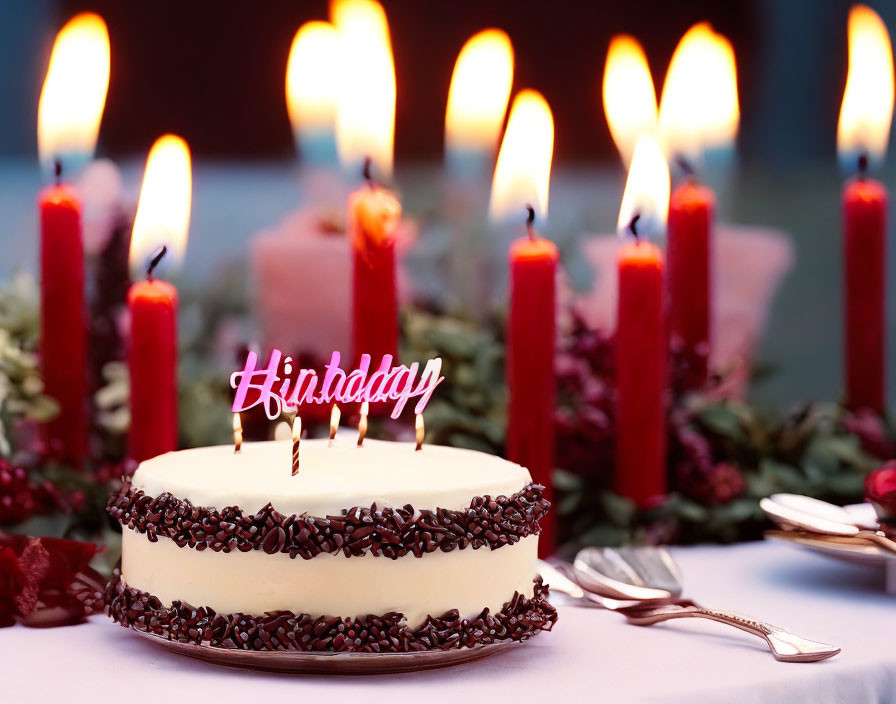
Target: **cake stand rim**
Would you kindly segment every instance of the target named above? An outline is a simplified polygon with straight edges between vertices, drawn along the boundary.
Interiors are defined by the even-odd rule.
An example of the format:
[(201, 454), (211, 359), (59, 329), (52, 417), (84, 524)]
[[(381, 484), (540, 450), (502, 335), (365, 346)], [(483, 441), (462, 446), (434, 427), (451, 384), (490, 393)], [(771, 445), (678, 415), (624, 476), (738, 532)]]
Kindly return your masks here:
[(515, 646), (523, 645), (524, 641), (506, 640), (488, 644), (442, 650), (376, 653), (283, 650), (265, 651), (222, 648), (199, 644), (178, 642), (161, 635), (128, 627), (128, 630), (175, 653), (215, 665), (271, 672), (315, 675), (367, 675), (405, 673), (445, 668), (479, 660), (508, 650)]

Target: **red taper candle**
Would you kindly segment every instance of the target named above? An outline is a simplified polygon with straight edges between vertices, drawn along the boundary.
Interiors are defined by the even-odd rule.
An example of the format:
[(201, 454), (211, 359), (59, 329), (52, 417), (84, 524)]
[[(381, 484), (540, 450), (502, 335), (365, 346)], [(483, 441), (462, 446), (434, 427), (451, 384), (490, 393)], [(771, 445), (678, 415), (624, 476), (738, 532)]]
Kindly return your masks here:
[[(867, 178), (861, 173), (858, 177), (846, 184), (842, 195), (844, 283), (845, 306), (844, 333), (845, 394), (847, 406), (854, 409), (869, 409), (881, 413), (885, 407), (885, 355), (886, 341), (885, 312), (886, 282), (886, 233), (888, 198), (887, 191), (880, 182)], [(863, 158), (860, 171), (866, 167)]]
[(370, 177), (370, 159), (364, 166), (365, 185), (351, 194), (348, 201), (348, 233), (352, 246), (352, 329), (353, 357), (356, 363), (362, 354), (370, 354), (374, 360), (388, 354), (398, 359), (398, 305), (395, 244), (395, 231), (401, 215), (401, 207), (394, 195), (374, 183)]
[(131, 323), (129, 352), (131, 427), (129, 433), (129, 451), (132, 459), (142, 461), (176, 449), (178, 436), (177, 337), (177, 319), (178, 296), (174, 285), (153, 277), (153, 270), (167, 250), (163, 247), (153, 259), (147, 272), (147, 279), (133, 284), (128, 291), (128, 305)]
[(80, 468), (87, 451), (86, 385), (86, 329), (84, 299), (84, 262), (80, 200), (72, 188), (60, 181), (61, 165), (56, 163), (56, 183), (43, 190), (39, 196), (40, 225), (41, 317), (40, 365), (44, 383), (44, 392), (59, 403), (59, 415), (42, 427), (42, 435), (46, 444), (56, 455)]
[[(534, 481), (546, 487), (546, 498), (553, 501), (554, 439), (553, 417), (555, 400), (554, 354), (555, 348), (555, 285), (558, 250), (552, 241), (535, 236), (532, 226), (534, 213), (530, 206), (528, 223), (529, 235), (512, 243), (509, 251), (510, 281), (510, 304), (507, 334), (507, 356), (506, 369), (509, 394), (507, 443), (507, 457), (528, 469)], [(539, 542), (539, 554), (543, 557), (552, 555), (556, 547), (556, 514), (552, 509), (541, 522), (542, 530)]]
[(665, 416), (666, 362), (667, 347), (664, 327), (663, 256), (659, 248), (649, 242), (635, 238), (621, 247), (618, 254), (618, 304), (617, 327), (614, 340), (617, 391), (616, 491), (641, 506), (649, 504), (652, 499), (666, 492), (666, 420)]
[(690, 178), (674, 190), (670, 198), (668, 217), (667, 263), (667, 280), (669, 303), (669, 332), (672, 349), (683, 354), (689, 366), (685, 382), (688, 388), (699, 388), (706, 383), (711, 340), (712, 265), (711, 255), (713, 218), (715, 198), (711, 189)]

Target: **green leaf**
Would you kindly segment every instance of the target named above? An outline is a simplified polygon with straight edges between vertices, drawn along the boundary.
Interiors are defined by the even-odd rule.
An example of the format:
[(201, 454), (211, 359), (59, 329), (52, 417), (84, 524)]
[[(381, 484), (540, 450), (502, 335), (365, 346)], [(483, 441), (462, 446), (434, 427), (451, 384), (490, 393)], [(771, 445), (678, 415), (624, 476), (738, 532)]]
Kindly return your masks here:
[(701, 424), (714, 433), (740, 442), (746, 437), (740, 418), (726, 405), (720, 404), (701, 408), (698, 413), (698, 418)]
[(581, 491), (584, 483), (582, 477), (573, 473), (567, 471), (563, 469), (558, 468), (554, 470), (553, 477), (554, 487), (557, 491), (566, 492)]
[(753, 499), (741, 498), (743, 499), (736, 499), (726, 504), (713, 508), (714, 519), (724, 523), (736, 523), (754, 519), (761, 519), (764, 515), (759, 506), (757, 501)]
[(71, 516), (63, 514), (54, 514), (52, 515), (42, 515), (34, 516), (22, 523), (8, 529), (7, 532), (14, 534), (30, 535), (36, 537), (54, 537), (61, 538), (65, 536), (71, 524)]
[(855, 467), (865, 467), (872, 463), (871, 459), (865, 454), (861, 448), (858, 438), (851, 436), (828, 437), (827, 448), (841, 461)]
[(674, 516), (688, 522), (695, 523), (700, 523), (706, 521), (709, 516), (709, 512), (708, 508), (691, 500), (679, 495), (670, 496), (669, 503), (669, 508)]
[(577, 510), (584, 499), (583, 495), (580, 493), (570, 493), (561, 497), (556, 503), (556, 511), (559, 516), (567, 516), (572, 514)]
[(864, 475), (856, 473), (848, 473), (844, 472), (830, 478), (825, 487), (827, 493), (829, 492), (837, 496), (843, 497), (847, 501), (851, 501), (863, 494)]
[(625, 527), (631, 524), (637, 512), (637, 506), (630, 500), (608, 491), (600, 492), (599, 498), (600, 504), (612, 524), (621, 527)]
[(609, 525), (596, 525), (585, 532), (580, 536), (577, 542), (584, 546), (592, 546), (615, 547), (622, 546), (628, 542), (631, 534), (625, 529)]
[(782, 492), (793, 493), (802, 493), (810, 484), (799, 469), (774, 459), (766, 457), (761, 460), (759, 468), (759, 476), (771, 489), (770, 493)]

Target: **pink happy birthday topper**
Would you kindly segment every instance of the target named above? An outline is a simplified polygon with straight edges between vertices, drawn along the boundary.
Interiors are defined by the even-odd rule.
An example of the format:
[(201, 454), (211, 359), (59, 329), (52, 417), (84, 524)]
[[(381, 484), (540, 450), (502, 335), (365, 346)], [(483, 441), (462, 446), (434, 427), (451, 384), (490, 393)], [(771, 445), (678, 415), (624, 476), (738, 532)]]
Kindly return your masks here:
[[(232, 409), (234, 413), (245, 411), (259, 404), (263, 404), (268, 418), (275, 419), (283, 412), (295, 412), (300, 404), (317, 404), (396, 401), (390, 417), (398, 418), (410, 398), (420, 397), (414, 411), (421, 414), (437, 385), (445, 379), (440, 374), (442, 362), (440, 358), (428, 360), (415, 386), (420, 364), (392, 366), (393, 356), (385, 354), (378, 368), (368, 376), (371, 358), (367, 353), (362, 355), (358, 368), (348, 373), (340, 368), (340, 353), (334, 350), (321, 382), (315, 369), (300, 369), (294, 381), (289, 373), (291, 358), (286, 359), (287, 376), (280, 378), (279, 373), (282, 352), (276, 349), (272, 352), (266, 368), (257, 368), (258, 354), (249, 351), (243, 370), (232, 373), (230, 383), (236, 392)], [(250, 391), (257, 392), (257, 399), (247, 402)]]

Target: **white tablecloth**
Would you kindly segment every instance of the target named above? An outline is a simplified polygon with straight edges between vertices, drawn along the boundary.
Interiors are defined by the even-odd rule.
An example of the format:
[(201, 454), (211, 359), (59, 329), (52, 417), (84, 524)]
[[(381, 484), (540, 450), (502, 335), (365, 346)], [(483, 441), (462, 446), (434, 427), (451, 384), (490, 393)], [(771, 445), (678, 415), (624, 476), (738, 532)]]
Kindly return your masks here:
[(784, 545), (758, 543), (727, 547), (680, 548), (674, 551), (684, 573), (686, 594), (708, 605), (729, 608), (787, 627), (802, 635), (843, 647), (841, 655), (816, 664), (776, 663), (760, 639), (712, 622), (693, 619), (644, 628), (629, 626), (621, 616), (604, 610), (560, 605), (560, 618), (553, 631), (492, 658), (451, 669), (408, 674), (365, 677), (306, 677), (227, 669), (175, 655), (98, 616), (85, 625), (48, 630), (0, 628), (0, 702), (118, 702), (311, 701), (373, 694), (383, 702), (494, 701), (520, 702), (563, 701), (649, 702), (864, 703), (896, 701), (896, 598), (883, 593), (883, 574), (871, 569), (834, 562)]

